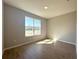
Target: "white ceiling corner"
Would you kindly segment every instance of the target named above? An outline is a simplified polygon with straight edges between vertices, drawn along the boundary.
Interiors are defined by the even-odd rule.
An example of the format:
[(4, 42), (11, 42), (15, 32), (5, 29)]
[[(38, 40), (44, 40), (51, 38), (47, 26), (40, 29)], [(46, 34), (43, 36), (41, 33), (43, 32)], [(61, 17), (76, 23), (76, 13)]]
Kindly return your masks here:
[[(77, 2), (76, 4), (77, 1), (75, 0), (68, 0), (70, 1), (64, 0), (4, 0), (4, 2), (8, 4), (16, 7), (25, 11), (27, 11), (39, 16), (46, 18), (50, 18), (53, 17), (67, 13), (74, 11), (76, 11), (77, 8), (76, 7)], [(46, 10), (45, 11), (44, 6), (48, 6), (48, 9)]]

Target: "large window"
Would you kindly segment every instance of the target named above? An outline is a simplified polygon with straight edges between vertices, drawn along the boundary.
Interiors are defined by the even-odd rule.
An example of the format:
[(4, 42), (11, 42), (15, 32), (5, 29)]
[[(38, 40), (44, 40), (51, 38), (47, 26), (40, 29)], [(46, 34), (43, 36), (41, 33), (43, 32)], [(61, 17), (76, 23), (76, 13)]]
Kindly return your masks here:
[(37, 35), (41, 35), (41, 20), (28, 17), (25, 17), (25, 36), (32, 36)]

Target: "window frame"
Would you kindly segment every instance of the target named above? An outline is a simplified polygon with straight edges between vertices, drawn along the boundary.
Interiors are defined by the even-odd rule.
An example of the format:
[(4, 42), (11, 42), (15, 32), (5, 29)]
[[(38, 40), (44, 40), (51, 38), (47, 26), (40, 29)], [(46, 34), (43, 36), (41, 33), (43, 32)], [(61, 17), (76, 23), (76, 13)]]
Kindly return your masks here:
[[(32, 29), (33, 30), (33, 35), (32, 36), (28, 36), (25, 34), (25, 37), (34, 37), (34, 36), (41, 36), (42, 33), (42, 22), (41, 22), (41, 19), (38, 19), (38, 18), (32, 18), (32, 17), (28, 17), (33, 19), (33, 28)], [(34, 31), (34, 22), (35, 20), (39, 20), (40, 21), (40, 34), (38, 34), (36, 35), (34, 34), (35, 31)], [(25, 18), (28, 16), (25, 16)], [(26, 19), (25, 19), (26, 20)], [(25, 24), (24, 25), (25, 25)], [(25, 30), (26, 31), (26, 30)], [(25, 32), (24, 33), (25, 33)]]

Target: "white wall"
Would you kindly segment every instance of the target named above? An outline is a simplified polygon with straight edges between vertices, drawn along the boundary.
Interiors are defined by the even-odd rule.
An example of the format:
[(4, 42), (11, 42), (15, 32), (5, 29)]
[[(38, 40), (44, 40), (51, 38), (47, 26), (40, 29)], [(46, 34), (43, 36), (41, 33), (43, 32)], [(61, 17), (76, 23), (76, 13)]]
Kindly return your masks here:
[(63, 15), (58, 16), (47, 20), (47, 36), (50, 38), (54, 39), (55, 38), (59, 40), (68, 42), (74, 44), (76, 44), (76, 12), (73, 12)]
[[(47, 30), (47, 37), (54, 39), (52, 38), (58, 38), (60, 40), (68, 42), (75, 44), (76, 44), (76, 12), (72, 12), (67, 14), (58, 16), (47, 20), (47, 24), (46, 21), (46, 19), (40, 17), (35, 15), (28, 12), (26, 12), (22, 10), (16, 8), (5, 4), (4, 7), (4, 49), (18, 45), (23, 43), (27, 43), (35, 41), (46, 38), (46, 28)], [(25, 16), (33, 17), (36, 18), (41, 19), (42, 23), (42, 35), (40, 36), (26, 37), (25, 36), (25, 31), (24, 33), (25, 28), (24, 25), (25, 21), (24, 23)], [(47, 25), (47, 29), (46, 27)]]
[[(38, 16), (32, 14), (28, 12), (26, 12), (24, 11), (13, 7), (5, 4), (4, 7), (4, 49), (18, 45), (23, 43), (27, 43), (42, 39), (44, 39), (46, 36), (46, 20), (45, 19)], [(25, 23), (24, 25), (25, 21), (24, 23), (25, 17), (26, 16), (32, 17), (36, 18), (41, 19), (42, 23), (42, 35), (38, 36), (29, 37), (25, 37), (25, 31), (24, 33), (25, 27), (24, 28)]]

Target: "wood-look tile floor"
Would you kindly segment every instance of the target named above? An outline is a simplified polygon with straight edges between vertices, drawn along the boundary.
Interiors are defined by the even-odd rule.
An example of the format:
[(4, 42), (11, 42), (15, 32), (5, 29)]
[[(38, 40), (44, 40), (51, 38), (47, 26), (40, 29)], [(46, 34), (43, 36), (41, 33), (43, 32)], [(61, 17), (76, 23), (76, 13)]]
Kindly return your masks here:
[(15, 48), (8, 50), (6, 50), (3, 56), (3, 59), (77, 59), (76, 56), (76, 49), (75, 45), (72, 45), (58, 41), (59, 42), (56, 42), (54, 46), (52, 43), (48, 44), (42, 43), (44, 44), (40, 43), (38, 44), (37, 42), (32, 44), (20, 46), (20, 47)]

